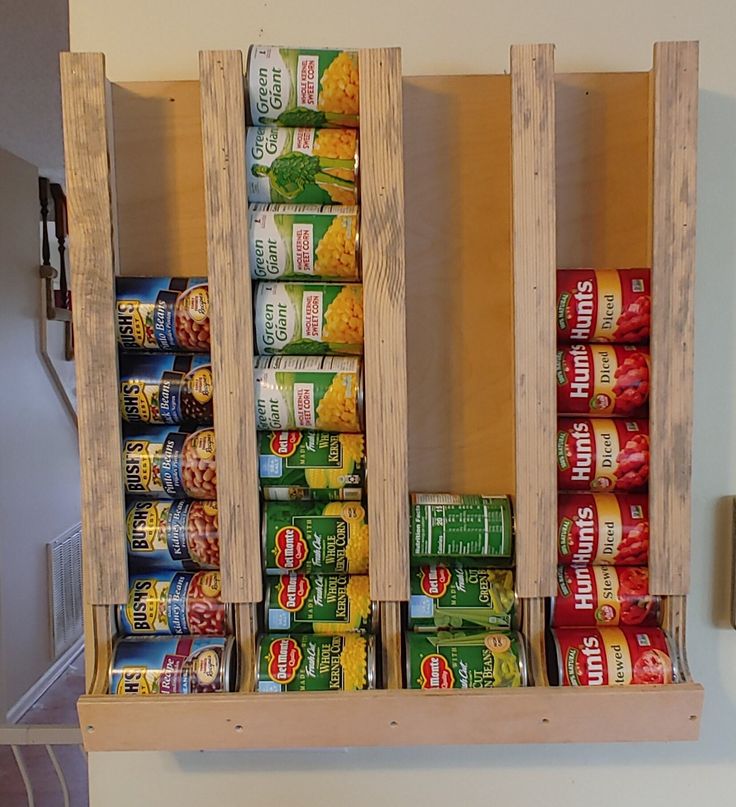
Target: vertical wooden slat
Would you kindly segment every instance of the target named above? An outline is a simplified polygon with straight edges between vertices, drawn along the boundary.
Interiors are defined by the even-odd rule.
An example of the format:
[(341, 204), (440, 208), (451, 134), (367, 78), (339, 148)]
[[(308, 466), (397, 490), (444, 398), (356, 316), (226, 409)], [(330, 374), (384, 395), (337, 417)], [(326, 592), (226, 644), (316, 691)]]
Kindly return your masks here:
[(246, 227), (247, 207), (245, 184), (245, 119), (242, 54), (238, 51), (202, 51), (199, 55), (206, 222), (212, 341), (211, 353), (216, 393), (214, 397), (214, 420), (217, 438), (218, 502), (224, 600), (237, 603), (259, 602), (262, 598), (262, 578), (253, 375), (253, 324)]
[(545, 687), (549, 685), (546, 663), (545, 630), (545, 603), (542, 598), (526, 599), (523, 603), (522, 617), (523, 621), (522, 626), (523, 636), (526, 642), (527, 656), (527, 668), (530, 680), (537, 687)]
[(127, 561), (124, 537), (124, 501), (121, 459), (121, 423), (117, 405), (117, 353), (115, 329), (114, 275), (115, 269), (112, 147), (104, 56), (92, 53), (61, 53), (61, 82), (72, 274), (78, 403), (83, 545), (85, 591), (89, 604), (123, 603), (127, 596)]
[(516, 534), (517, 590), (521, 597), (542, 597), (554, 594), (555, 569), (556, 480), (555, 461), (556, 405), (553, 371), (555, 358), (554, 302), (556, 260), (555, 237), (555, 112), (554, 45), (542, 44), (511, 47), (511, 110), (515, 337), (516, 417), (515, 421), (516, 469)]
[(698, 42), (662, 42), (654, 46), (653, 89), (652, 306), (650, 423), (651, 445), (650, 478), (650, 509), (651, 541), (650, 545), (651, 591), (663, 594), (686, 594), (689, 586), (691, 512), (692, 381), (693, 375), (693, 319), (698, 81)]
[[(403, 654), (403, 636), (401, 626), (401, 603), (393, 601), (381, 603), (380, 619), (383, 679), (383, 687), (390, 689), (401, 689), (403, 685), (404, 666), (402, 662)], [(376, 686), (380, 686), (380, 682), (376, 681)]]

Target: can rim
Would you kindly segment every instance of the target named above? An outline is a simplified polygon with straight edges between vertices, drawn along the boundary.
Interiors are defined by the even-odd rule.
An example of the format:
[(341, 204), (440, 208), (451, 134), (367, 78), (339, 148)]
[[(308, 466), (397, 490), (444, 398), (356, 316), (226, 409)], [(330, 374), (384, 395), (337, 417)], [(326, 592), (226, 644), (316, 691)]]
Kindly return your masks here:
[(271, 630), (268, 620), (268, 613), (270, 609), (270, 602), (272, 589), (274, 582), (272, 578), (267, 576), (264, 581), (264, 590), (263, 599), (261, 603), (264, 632)]
[(528, 663), (528, 656), (526, 643), (526, 639), (521, 631), (516, 630), (512, 632), (516, 637), (519, 649), (518, 660), (521, 679), (522, 680), (521, 687), (527, 687), (534, 684), (530, 684), (530, 673)]
[(365, 422), (364, 399), (364, 364), (361, 357), (356, 357), (357, 367), (356, 366), (358, 384), (357, 395), (357, 411), (360, 428), (360, 433), (365, 434)]
[(550, 628), (549, 633), (554, 647), (557, 670), (557, 686), (570, 686), (570, 684), (565, 684), (563, 676), (563, 668), (561, 652), (561, 648), (557, 634), (559, 629), (555, 628)]
[(374, 635), (370, 635), (365, 637), (366, 643), (366, 689), (376, 689), (376, 645)]
[(370, 603), (371, 609), (371, 614), (368, 629), (371, 634), (376, 634), (380, 624), (380, 603), (372, 599)]
[(232, 687), (234, 682), (232, 679), (238, 681), (239, 663), (239, 654), (235, 652), (235, 640), (233, 636), (225, 636), (223, 649), (222, 692), (230, 692), (234, 691)]
[(267, 513), (269, 502), (265, 499), (262, 511), (261, 524), (261, 559), (264, 571), (267, 576), (269, 575), (267, 559), (267, 534), (266, 530), (267, 526)]
[(254, 683), (254, 690), (257, 694), (259, 691), (260, 675), (260, 662), (262, 646), (264, 638), (270, 634), (263, 632), (257, 638), (255, 644), (255, 651), (253, 657), (253, 669), (254, 675), (253, 679)]
[(675, 684), (683, 682), (682, 673), (679, 656), (678, 649), (673, 637), (663, 628), (653, 628), (662, 632), (672, 665), (672, 683)]

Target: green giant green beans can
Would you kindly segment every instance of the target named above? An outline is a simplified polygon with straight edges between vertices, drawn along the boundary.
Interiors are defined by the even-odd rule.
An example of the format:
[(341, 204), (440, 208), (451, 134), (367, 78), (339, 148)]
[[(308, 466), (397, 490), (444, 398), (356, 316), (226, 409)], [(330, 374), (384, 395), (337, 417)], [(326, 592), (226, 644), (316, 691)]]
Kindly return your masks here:
[(406, 639), (407, 689), (465, 689), (527, 686), (528, 681), (526, 654), (522, 636), (517, 632), (479, 632), (463, 634), (442, 631), (434, 635), (408, 633)]
[(520, 619), (519, 605), (515, 596), (513, 572), (509, 569), (477, 568), (466, 568), (458, 561), (452, 569), (442, 564), (422, 566), (412, 570), (410, 599), (408, 613), (408, 626), (415, 631), (430, 632), (442, 628), (454, 629), (461, 628), (509, 629), (518, 627)]

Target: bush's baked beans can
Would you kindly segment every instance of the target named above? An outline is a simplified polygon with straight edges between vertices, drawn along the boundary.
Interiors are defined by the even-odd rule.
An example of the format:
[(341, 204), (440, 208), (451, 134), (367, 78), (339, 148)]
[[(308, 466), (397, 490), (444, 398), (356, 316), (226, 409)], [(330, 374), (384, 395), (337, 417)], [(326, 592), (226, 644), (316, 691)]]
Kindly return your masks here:
[(650, 293), (650, 269), (587, 269), (565, 269), (557, 271), (557, 332), (559, 340), (565, 342), (584, 342), (645, 343), (649, 341), (651, 300)]
[(557, 444), (558, 490), (586, 490), (615, 492), (638, 492), (646, 489), (649, 475), (649, 426), (646, 420), (559, 418), (558, 423)]
[(363, 434), (355, 434), (323, 432), (273, 431), (259, 433), (259, 477), (264, 500), (315, 500), (320, 501), (343, 500), (361, 501), (363, 495), (365, 480), (365, 442)]
[(217, 500), (198, 501), (184, 500), (139, 500), (129, 504), (126, 514), (126, 533), (128, 556), (132, 564), (137, 567), (193, 570), (200, 569), (218, 569), (220, 564)]
[(648, 348), (631, 346), (574, 344), (557, 352), (557, 403), (559, 415), (582, 414), (593, 416), (616, 415), (632, 417), (646, 416), (649, 393), (650, 371)]
[(257, 428), (261, 430), (313, 430), (352, 433), (361, 433), (363, 420), (363, 386), (361, 361), (358, 357), (276, 356), (272, 357), (256, 357), (254, 375)]
[(302, 127), (281, 128), (258, 126), (246, 128), (246, 178), (248, 200), (255, 203), (293, 203), (352, 206), (358, 204), (358, 132), (354, 129), (337, 129)]
[(528, 684), (526, 653), (523, 637), (517, 632), (479, 632), (459, 633), (441, 631), (435, 634), (406, 633), (406, 661), (407, 689), (466, 689), (512, 687), (522, 687)]
[(267, 634), (261, 636), (258, 642), (256, 657), (256, 691), (263, 693), (291, 691), (349, 691), (374, 689), (376, 680), (376, 658), (374, 637), (351, 633), (330, 635), (314, 634)]
[(515, 596), (513, 572), (509, 569), (481, 568), (465, 568), (459, 560), (452, 569), (444, 565), (425, 565), (412, 570), (410, 581), (410, 597), (408, 611), (408, 627), (414, 631), (433, 632), (439, 629), (508, 629), (518, 627), (520, 620), (520, 604)]
[(293, 127), (298, 126), (348, 127), (359, 128), (359, 71), (357, 50), (299, 49), (252, 45), (248, 54), (247, 78), (250, 118), (256, 125)]
[(359, 209), (355, 206), (284, 205), (250, 204), (249, 209), (249, 264), (252, 278), (260, 280), (319, 280), (354, 281), (359, 279)]
[(120, 375), (119, 398), (122, 417), (125, 421), (155, 424), (173, 424), (186, 423), (206, 425), (213, 422), (213, 392), (212, 371), (209, 356), (202, 354), (152, 354), (143, 356), (122, 356), (120, 360)]
[(202, 278), (153, 278), (117, 277), (116, 282), (116, 318), (118, 343), (125, 349), (135, 349), (194, 352), (210, 352), (209, 296), (207, 280)]
[(178, 635), (201, 634), (219, 635), (232, 633), (232, 607), (222, 602), (221, 576), (219, 571), (207, 571), (193, 572), (160, 570), (130, 575), (128, 599), (124, 605), (118, 606), (116, 613), (118, 627), (121, 633), (127, 635)]
[(642, 494), (578, 493), (558, 495), (558, 560), (560, 564), (583, 564), (625, 566), (647, 565), (648, 560), (649, 536), (649, 509), (647, 496)]
[(144, 433), (125, 433), (123, 449), (123, 468), (126, 493), (133, 495), (176, 498), (211, 499), (216, 498), (216, 482), (215, 431), (210, 428), (192, 430), (182, 426), (175, 430), (165, 427), (152, 427)]
[(553, 686), (600, 686), (642, 684), (669, 684), (678, 681), (679, 675), (677, 658), (672, 641), (662, 629), (655, 627), (589, 627), (585, 628), (556, 628), (548, 631), (547, 663), (550, 682)]
[(233, 637), (223, 636), (191, 636), (187, 637), (124, 637), (115, 642), (109, 672), (109, 690), (111, 695), (138, 695), (193, 694), (234, 691), (237, 687), (237, 669), (238, 663), (237, 648)]
[(649, 593), (649, 573), (647, 567), (579, 566), (564, 566), (558, 568), (557, 596), (550, 599), (549, 624), (553, 627), (625, 626), (657, 626), (661, 616), (662, 598)]
[(281, 575), (286, 572), (299, 571), (306, 574), (366, 574), (368, 570), (368, 527), (365, 508), (358, 502), (333, 502), (329, 503), (313, 502), (266, 502), (263, 508), (262, 531), (263, 553), (266, 575)]
[(442, 559), (463, 558), (491, 558), (509, 561), (512, 553), (512, 537), (513, 529), (510, 500), (508, 496), (489, 496), (417, 493), (411, 495), (410, 529), (412, 562), (417, 566)]
[(308, 575), (297, 573), (290, 573), (267, 579), (264, 601), (264, 625), (269, 632), (284, 632), (334, 634), (355, 632), (362, 633), (376, 633), (379, 613), (378, 604), (371, 601), (368, 575)]

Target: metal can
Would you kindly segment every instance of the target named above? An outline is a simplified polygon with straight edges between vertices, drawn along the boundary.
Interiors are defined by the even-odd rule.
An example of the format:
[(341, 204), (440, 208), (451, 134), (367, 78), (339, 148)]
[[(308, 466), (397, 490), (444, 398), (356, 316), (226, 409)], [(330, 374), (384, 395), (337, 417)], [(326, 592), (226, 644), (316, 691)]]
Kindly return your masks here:
[(220, 571), (208, 571), (192, 572), (159, 570), (130, 576), (127, 604), (117, 606), (116, 617), (120, 633), (127, 635), (182, 635), (199, 634), (220, 635), (232, 633), (232, 607), (223, 603)]
[(376, 674), (375, 642), (373, 637), (352, 633), (329, 635), (297, 634), (264, 634), (259, 639), (256, 656), (256, 691), (261, 692), (306, 691), (350, 691), (371, 689), (375, 688)]
[(558, 495), (558, 560), (560, 564), (584, 564), (622, 566), (645, 565), (648, 561), (649, 535), (649, 508), (646, 494), (575, 493)]
[(356, 205), (358, 201), (358, 134), (356, 129), (298, 128), (278, 128), (263, 126), (247, 127), (246, 139), (247, 193), (249, 202), (300, 203), (326, 205)]
[(313, 633), (321, 634), (357, 633), (376, 633), (379, 611), (378, 604), (371, 601), (369, 577), (365, 575), (308, 575), (297, 573), (291, 573), (267, 579), (264, 603), (264, 625), (269, 632)]
[(237, 670), (238, 662), (237, 649), (233, 637), (221, 636), (194, 636), (190, 637), (127, 637), (117, 640), (114, 646), (109, 671), (109, 690), (111, 695), (151, 695), (229, 692), (237, 689)]
[(263, 509), (262, 530), (263, 552), (266, 575), (281, 575), (285, 572), (298, 571), (309, 574), (315, 573), (330, 574), (366, 574), (368, 570), (369, 542), (365, 508), (358, 502), (332, 502), (327, 504), (316, 502), (266, 502)]
[(275, 356), (273, 357), (256, 357), (254, 375), (257, 428), (263, 430), (278, 430), (291, 429), (357, 433), (362, 431), (363, 413), (363, 390), (361, 360), (357, 357)]
[(650, 269), (565, 269), (557, 271), (557, 338), (563, 342), (587, 342), (644, 343), (649, 342), (651, 301), (650, 282)]
[(441, 631), (433, 635), (413, 633), (406, 633), (406, 657), (407, 689), (463, 689), (513, 687), (522, 687), (528, 684), (526, 653), (523, 637), (517, 632), (487, 632), (457, 633)]
[(646, 416), (648, 405), (650, 378), (650, 360), (648, 348), (631, 346), (576, 344), (557, 351), (557, 405), (559, 414), (614, 415), (633, 417)]
[(563, 686), (599, 686), (641, 684), (669, 684), (678, 681), (679, 674), (677, 657), (670, 639), (664, 631), (655, 627), (643, 628), (590, 627), (586, 628), (555, 628), (548, 631), (547, 665), (551, 684)]
[(272, 283), (256, 283), (254, 314), (257, 352), (262, 355), (362, 354), (363, 350), (364, 328), (362, 284), (330, 284), (282, 282)]
[(514, 575), (510, 569), (479, 568), (466, 568), (458, 561), (452, 569), (444, 565), (426, 565), (412, 570), (410, 581), (410, 598), (408, 610), (408, 625), (412, 630), (420, 632), (433, 632), (439, 629), (509, 629), (518, 627), (520, 620), (520, 606), (514, 591)]
[(509, 496), (489, 496), (438, 494), (412, 494), (410, 530), (411, 536), (411, 556), (416, 566), (431, 560), (458, 558), (493, 558), (509, 561), (512, 553), (512, 520)]
[(248, 52), (247, 81), (251, 122), (258, 125), (294, 127), (299, 126), (346, 127), (358, 128), (359, 123), (359, 87), (358, 54), (355, 50), (299, 49), (252, 45)]
[(213, 390), (212, 371), (209, 356), (202, 354), (175, 355), (169, 354), (153, 354), (144, 356), (121, 356), (119, 396), (122, 418), (128, 422), (138, 422), (154, 424), (211, 424), (213, 417)]
[(176, 498), (211, 499), (216, 498), (217, 481), (216, 476), (215, 433), (211, 428), (193, 430), (183, 427), (173, 430), (167, 427), (153, 427), (144, 433), (125, 434), (124, 438), (123, 455), (123, 471), (126, 493), (135, 495)]
[(116, 282), (116, 318), (118, 343), (125, 349), (135, 349), (198, 352), (210, 352), (209, 297), (207, 280), (203, 278), (155, 278), (117, 277)]
[(662, 597), (649, 594), (649, 573), (646, 567), (580, 566), (566, 566), (558, 568), (557, 596), (550, 599), (549, 621), (550, 627), (629, 626), (655, 626), (659, 624), (662, 607)]
[(249, 264), (252, 278), (265, 280), (308, 279), (350, 281), (359, 280), (359, 221), (358, 206), (284, 205), (250, 204), (248, 225), (249, 245)]
[(126, 514), (126, 533), (128, 556), (134, 566), (152, 568), (180, 568), (185, 570), (208, 569), (217, 569), (220, 565), (217, 500), (196, 501), (182, 500), (136, 500), (128, 506)]
[(649, 449), (649, 426), (646, 420), (559, 418), (558, 423), (557, 443), (558, 483), (559, 490), (585, 490), (617, 492), (638, 492), (646, 489), (648, 483), (650, 454)]
[(321, 501), (344, 500), (361, 501), (365, 482), (365, 442), (363, 434), (355, 434), (323, 432), (274, 431), (259, 433), (259, 477), (264, 500), (312, 500)]

